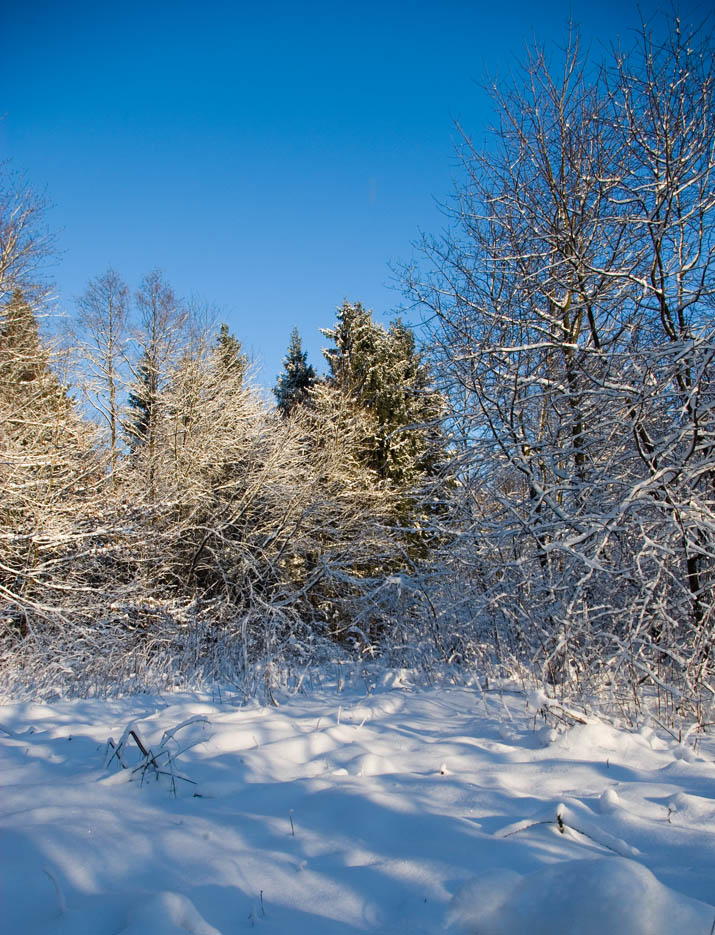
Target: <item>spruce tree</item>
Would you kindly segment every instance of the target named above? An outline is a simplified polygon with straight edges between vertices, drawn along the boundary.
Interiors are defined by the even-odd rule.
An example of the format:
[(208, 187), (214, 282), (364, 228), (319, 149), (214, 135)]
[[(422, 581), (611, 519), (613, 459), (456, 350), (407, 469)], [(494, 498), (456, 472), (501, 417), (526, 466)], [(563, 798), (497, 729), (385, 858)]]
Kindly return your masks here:
[(0, 378), (5, 385), (25, 384), (35, 380), (44, 368), (46, 356), (40, 347), (39, 332), (36, 318), (32, 308), (26, 301), (21, 290), (16, 288), (0, 318)]
[(226, 374), (237, 375), (243, 378), (248, 370), (248, 357), (243, 353), (241, 342), (231, 333), (227, 324), (222, 322), (216, 340), (216, 349), (218, 353), (219, 366)]
[(371, 407), (377, 397), (382, 380), (381, 368), (384, 346), (384, 330), (372, 321), (372, 313), (359, 303), (352, 304), (345, 301), (337, 313), (337, 323), (333, 329), (322, 329), (322, 333), (334, 343), (335, 347), (323, 351), (329, 366), (331, 384), (360, 404)]
[(316, 376), (314, 368), (307, 363), (307, 352), (303, 351), (300, 337), (297, 328), (293, 328), (287, 355), (283, 359), (284, 372), (280, 374), (273, 392), (277, 401), (277, 407), (283, 415), (289, 415), (295, 406), (304, 402), (308, 399), (310, 390), (316, 382)]
[(156, 406), (156, 400), (157, 392), (150, 362), (148, 356), (144, 353), (136, 369), (136, 377), (129, 392), (127, 401), (130, 414), (125, 426), (127, 442), (131, 451), (135, 450), (144, 443), (153, 420), (153, 411)]
[[(45, 415), (51, 420), (64, 415), (70, 410), (71, 404), (66, 391), (51, 369), (48, 353), (42, 344), (35, 311), (20, 289), (16, 288), (13, 292), (8, 305), (0, 311), (0, 384), (3, 402), (8, 406), (7, 410), (9, 422), (31, 432), (39, 431), (44, 425), (47, 432)], [(44, 417), (37, 417), (41, 411)]]
[(417, 350), (412, 332), (398, 319), (387, 329), (373, 321), (371, 312), (361, 305), (344, 302), (337, 314), (337, 326), (322, 331), (336, 345), (324, 352), (330, 368), (329, 383), (371, 414), (375, 428), (373, 436), (365, 441), (364, 461), (383, 479), (404, 488), (417, 482), (424, 476), (436, 473), (444, 454), (440, 422), (442, 399), (430, 386), (429, 369)]
[[(72, 580), (86, 550), (86, 506), (105, 478), (100, 459), (93, 448), (92, 429), (81, 420), (63, 382), (51, 367), (51, 349), (44, 344), (37, 324), (37, 306), (26, 299), (21, 289), (14, 290), (6, 307), (0, 307), (0, 541), (4, 542), (0, 574), (0, 644), (8, 635), (25, 636), (34, 616), (34, 625), (57, 616), (64, 621), (83, 587), (74, 588)], [(40, 629), (35, 630), (32, 638), (41, 640)]]

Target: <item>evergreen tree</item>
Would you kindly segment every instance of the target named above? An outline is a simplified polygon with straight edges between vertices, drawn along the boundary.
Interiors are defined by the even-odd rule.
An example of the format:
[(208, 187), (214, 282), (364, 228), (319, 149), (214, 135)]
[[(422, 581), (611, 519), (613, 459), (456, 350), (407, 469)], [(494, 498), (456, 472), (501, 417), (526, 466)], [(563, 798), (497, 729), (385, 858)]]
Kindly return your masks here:
[(7, 416), (11, 424), (23, 427), (23, 431), (33, 432), (46, 425), (45, 419), (36, 416), (40, 411), (50, 419), (66, 414), (71, 405), (65, 389), (50, 368), (48, 354), (41, 342), (36, 314), (20, 289), (16, 288), (13, 292), (9, 303), (0, 314), (0, 384), (3, 401), (8, 407)]
[(329, 365), (331, 383), (361, 403), (369, 403), (380, 380), (380, 375), (375, 373), (375, 366), (378, 362), (383, 329), (372, 321), (372, 313), (359, 303), (352, 304), (344, 301), (342, 306), (337, 312), (337, 323), (333, 329), (322, 329), (322, 333), (334, 343), (335, 347), (326, 349), (323, 353)]
[(300, 337), (297, 328), (293, 328), (287, 355), (283, 359), (284, 372), (280, 374), (273, 392), (276, 398), (278, 408), (283, 415), (288, 415), (296, 405), (303, 403), (308, 399), (310, 390), (317, 380), (314, 368), (307, 363), (307, 352), (303, 351)]
[[(29, 303), (20, 289), (15, 288), (5, 308), (0, 307), (0, 541), (4, 542), (0, 574), (0, 656), (7, 647), (2, 641), (27, 635), (32, 620), (34, 625), (69, 612), (83, 586), (72, 581), (87, 546), (81, 526), (86, 517), (85, 509), (105, 476), (93, 446), (92, 430), (81, 421), (64, 385), (51, 366), (51, 351), (44, 345), (38, 329), (36, 305)], [(38, 628), (32, 638), (42, 639)]]
[(230, 332), (227, 324), (222, 322), (216, 340), (216, 347), (218, 354), (219, 366), (225, 373), (244, 377), (248, 368), (248, 357), (243, 353), (241, 342)]
[(365, 440), (364, 460), (381, 478), (403, 487), (419, 482), (421, 477), (436, 473), (445, 453), (440, 422), (442, 399), (430, 386), (429, 369), (417, 351), (412, 333), (399, 319), (386, 329), (373, 321), (371, 312), (360, 305), (345, 302), (338, 311), (336, 327), (322, 331), (336, 345), (324, 352), (330, 368), (329, 383), (371, 414), (375, 433)]
[(0, 327), (0, 378), (5, 385), (28, 383), (37, 378), (45, 363), (45, 355), (40, 349), (40, 342), (37, 321), (31, 306), (26, 302), (21, 290), (16, 288), (2, 316)]
[(414, 561), (425, 556), (442, 539), (434, 519), (444, 512), (449, 483), (443, 477), (447, 460), (447, 446), (442, 423), (443, 399), (431, 386), (430, 372), (416, 347), (413, 334), (399, 319), (386, 328), (373, 321), (371, 312), (360, 305), (345, 302), (338, 311), (336, 327), (322, 331), (335, 345), (324, 352), (330, 369), (326, 388), (341, 397), (360, 414), (360, 432), (353, 432), (353, 458), (374, 476), (381, 496), (389, 506), (386, 533), (397, 547), (390, 562), (381, 561), (381, 570), (372, 573), (383, 575), (413, 567)]
[(135, 451), (146, 440), (149, 428), (153, 420), (153, 410), (156, 404), (156, 389), (153, 384), (151, 367), (148, 357), (144, 353), (136, 369), (136, 377), (132, 384), (127, 401), (131, 415), (126, 425), (127, 440), (131, 451)]

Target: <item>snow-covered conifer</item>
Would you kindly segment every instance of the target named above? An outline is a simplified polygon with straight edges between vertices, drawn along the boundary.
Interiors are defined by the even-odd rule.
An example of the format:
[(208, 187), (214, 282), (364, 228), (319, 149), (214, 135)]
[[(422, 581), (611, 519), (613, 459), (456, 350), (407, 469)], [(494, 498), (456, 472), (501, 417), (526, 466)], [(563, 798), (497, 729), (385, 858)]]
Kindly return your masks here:
[(307, 363), (307, 352), (303, 351), (300, 335), (295, 327), (292, 331), (288, 351), (283, 361), (283, 372), (279, 375), (273, 391), (279, 409), (283, 415), (288, 415), (296, 405), (303, 403), (307, 400), (311, 387), (316, 383), (316, 376), (314, 368)]

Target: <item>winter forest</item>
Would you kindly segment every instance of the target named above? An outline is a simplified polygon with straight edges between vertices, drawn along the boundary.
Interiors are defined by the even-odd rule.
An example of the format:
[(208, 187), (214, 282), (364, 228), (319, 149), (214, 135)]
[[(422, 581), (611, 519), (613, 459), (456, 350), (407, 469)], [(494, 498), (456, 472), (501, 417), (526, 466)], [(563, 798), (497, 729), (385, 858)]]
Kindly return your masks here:
[(533, 680), (563, 697), (604, 697), (626, 710), (648, 705), (667, 726), (712, 720), (715, 533), (715, 136), (713, 48), (709, 33), (675, 25), (664, 40), (642, 33), (633, 47), (598, 60), (581, 52), (576, 35), (562, 51), (534, 49), (518, 74), (493, 89), (494, 127), (482, 147), (461, 127), (460, 170), (442, 234), (422, 237), (413, 261), (400, 271), (405, 299), (402, 315), (385, 328), (357, 301), (344, 303), (325, 331), (328, 375), (318, 378), (294, 330), (272, 403), (255, 384), (238, 336), (175, 294), (159, 270), (128, 286), (118, 270), (88, 271), (86, 292), (57, 319), (43, 270), (53, 247), (42, 200), (10, 166), (3, 166), (0, 208), (0, 621), (2, 679), (7, 694), (94, 694), (229, 682), (270, 698), (276, 686), (330, 659), (379, 659), (429, 673), (441, 669)]
[(517, 69), (491, 85), (492, 128), (459, 126), (454, 190), (445, 194), (443, 231), (419, 236), (410, 260), (393, 269), (401, 290), (391, 322), (381, 323), (357, 294), (326, 314), (324, 362), (310, 361), (297, 320), (275, 386), (262, 387), (240, 333), (200, 301), (183, 299), (158, 267), (129, 283), (119, 269), (87, 270), (85, 289), (65, 308), (54, 298), (50, 270), (58, 259), (49, 201), (15, 165), (0, 164), (0, 913), (9, 931), (32, 935), (225, 935), (259, 928), (266, 935), (432, 935), (447, 928), (471, 935), (708, 935), (715, 931), (715, 743), (715, 71), (712, 20), (692, 29), (670, 15), (607, 50), (586, 48), (573, 28), (562, 46), (532, 47)]

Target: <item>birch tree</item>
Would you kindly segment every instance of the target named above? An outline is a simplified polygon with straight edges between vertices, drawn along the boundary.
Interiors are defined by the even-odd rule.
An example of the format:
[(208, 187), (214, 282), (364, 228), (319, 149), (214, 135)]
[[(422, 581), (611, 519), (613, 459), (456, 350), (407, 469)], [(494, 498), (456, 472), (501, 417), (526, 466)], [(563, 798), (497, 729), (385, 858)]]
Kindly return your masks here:
[(128, 372), (127, 361), (129, 338), (128, 301), (129, 287), (113, 269), (109, 268), (106, 272), (90, 281), (84, 293), (77, 301), (77, 312), (74, 336), (87, 371), (83, 386), (84, 393), (108, 431), (112, 473), (116, 477), (122, 442), (121, 438)]
[(155, 494), (157, 479), (157, 460), (159, 453), (159, 426), (162, 418), (161, 407), (162, 394), (168, 382), (171, 370), (181, 353), (185, 342), (188, 313), (157, 269), (144, 276), (135, 296), (138, 324), (134, 339), (138, 354), (133, 371), (134, 379), (130, 388), (129, 405), (131, 414), (125, 426), (128, 443), (137, 463), (141, 461), (151, 495)]

